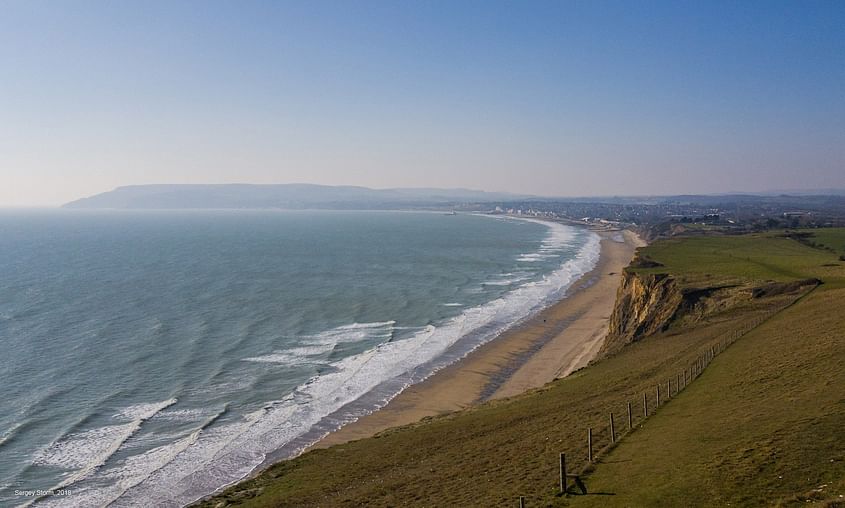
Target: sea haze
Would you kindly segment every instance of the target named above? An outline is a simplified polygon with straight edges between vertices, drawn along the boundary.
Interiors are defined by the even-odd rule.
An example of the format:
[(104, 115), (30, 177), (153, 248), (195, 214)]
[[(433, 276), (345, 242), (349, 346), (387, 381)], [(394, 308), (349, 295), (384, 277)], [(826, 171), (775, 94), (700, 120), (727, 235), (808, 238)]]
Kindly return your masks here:
[(294, 454), (317, 437), (382, 405), (408, 385), (422, 379), (565, 293), (572, 281), (596, 264), (599, 237), (585, 230), (550, 223), (459, 214), (384, 212), (185, 211), (181, 212), (4, 211), (0, 215), (0, 373), (4, 410), (0, 414), (0, 504), (22, 504), (34, 500), (15, 495), (15, 490), (70, 488), (71, 496), (39, 498), (35, 505), (88, 506), (181, 506), (243, 477), (268, 459)]

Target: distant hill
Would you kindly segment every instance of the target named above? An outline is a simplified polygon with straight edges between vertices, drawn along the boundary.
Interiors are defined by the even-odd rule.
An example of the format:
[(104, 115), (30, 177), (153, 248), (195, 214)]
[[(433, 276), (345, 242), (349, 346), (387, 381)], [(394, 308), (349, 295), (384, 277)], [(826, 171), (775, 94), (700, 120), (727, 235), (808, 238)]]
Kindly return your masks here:
[(501, 201), (530, 198), (530, 196), (504, 193), (496, 193), (467, 189), (409, 188), (377, 189), (355, 186), (329, 186), (309, 184), (288, 184), (268, 185), (234, 184), (180, 185), (163, 184), (126, 186), (65, 204), (64, 208), (95, 209), (339, 209), (384, 209), (423, 206), (446, 205), (456, 203)]

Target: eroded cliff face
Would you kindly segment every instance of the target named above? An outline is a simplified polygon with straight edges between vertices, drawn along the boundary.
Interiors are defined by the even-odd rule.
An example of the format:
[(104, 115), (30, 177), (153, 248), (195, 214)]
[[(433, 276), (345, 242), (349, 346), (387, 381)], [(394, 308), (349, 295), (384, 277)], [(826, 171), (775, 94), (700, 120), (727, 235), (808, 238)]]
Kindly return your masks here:
[(617, 291), (616, 302), (610, 319), (608, 334), (599, 356), (615, 352), (638, 338), (663, 330), (668, 326), (683, 301), (682, 293), (675, 280), (666, 274), (639, 274), (625, 271), (621, 284)]
[[(694, 287), (679, 284), (671, 275), (658, 273), (639, 273), (626, 269), (617, 293), (615, 305), (610, 319), (608, 333), (599, 355), (601, 357), (614, 353), (632, 342), (676, 325), (681, 326), (693, 325), (719, 313), (743, 305), (752, 305), (754, 301), (766, 300), (785, 295), (800, 295), (821, 282), (817, 278), (787, 282), (768, 282), (758, 285), (750, 283)], [(638, 259), (634, 260), (638, 267), (657, 267), (663, 266), (648, 259)]]

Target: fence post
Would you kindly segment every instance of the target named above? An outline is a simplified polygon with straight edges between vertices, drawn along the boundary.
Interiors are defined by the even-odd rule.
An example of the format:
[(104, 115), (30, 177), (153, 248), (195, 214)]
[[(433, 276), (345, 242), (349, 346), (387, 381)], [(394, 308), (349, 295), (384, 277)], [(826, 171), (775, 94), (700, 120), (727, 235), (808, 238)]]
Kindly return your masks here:
[(671, 399), (671, 378), (667, 379), (667, 401), (670, 397)]
[(519, 508), (525, 508), (525, 503), (524, 496), (519, 496)]
[(660, 386), (658, 383), (656, 386), (656, 407), (659, 407), (660, 403)]
[(588, 428), (588, 462), (592, 463), (593, 461), (592, 439), (592, 428)]
[(628, 427), (630, 432), (632, 429), (632, 409), (631, 404), (632, 403), (628, 402), (627, 405)]
[(615, 434), (614, 417), (612, 411), (609, 416), (610, 428), (611, 439), (611, 443), (615, 443)]
[(559, 459), (560, 463), (560, 477), (559, 481), (560, 487), (560, 493), (565, 494), (567, 490), (566, 462), (566, 457), (565, 453), (560, 453)]
[(644, 391), (643, 396), (643, 414), (644, 418), (647, 418), (648, 414), (647, 395)]

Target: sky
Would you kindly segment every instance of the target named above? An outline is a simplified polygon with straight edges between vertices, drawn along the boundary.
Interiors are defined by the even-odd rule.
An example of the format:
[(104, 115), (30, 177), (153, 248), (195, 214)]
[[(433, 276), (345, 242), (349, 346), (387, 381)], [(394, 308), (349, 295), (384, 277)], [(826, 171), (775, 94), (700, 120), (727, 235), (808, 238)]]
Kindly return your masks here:
[(845, 1), (510, 1), (178, 1), (78, 1), (0, 0), (0, 206), (52, 206), (124, 185), (152, 183), (289, 183), (348, 184), (375, 187), (461, 187), (552, 196), (654, 195), (795, 189), (845, 188)]

